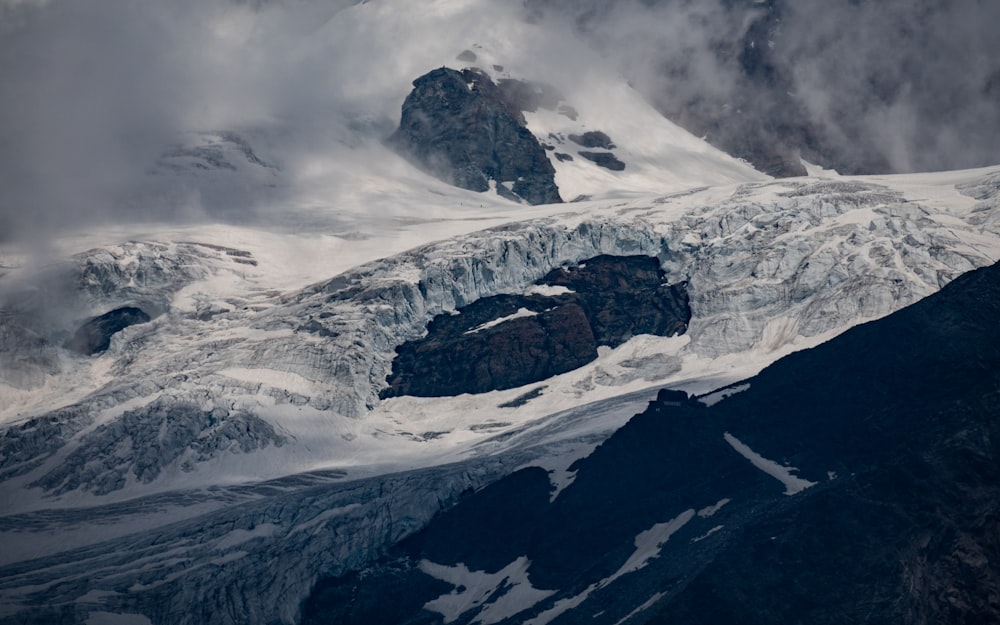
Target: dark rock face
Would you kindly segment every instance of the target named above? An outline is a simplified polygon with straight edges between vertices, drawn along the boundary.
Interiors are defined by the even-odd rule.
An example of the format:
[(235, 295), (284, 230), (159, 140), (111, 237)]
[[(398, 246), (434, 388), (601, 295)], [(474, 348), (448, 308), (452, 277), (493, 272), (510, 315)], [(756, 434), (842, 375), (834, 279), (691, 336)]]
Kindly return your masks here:
[[(409, 394), (423, 396), (457, 395), (466, 392), (478, 393), (496, 389), (517, 387), (578, 368), (597, 357), (596, 343), (585, 313), (579, 305), (569, 304), (549, 309), (547, 305), (554, 302), (538, 302), (540, 310), (534, 316), (514, 319), (496, 327), (468, 334), (464, 332), (448, 333), (435, 326), (435, 335), (446, 333), (442, 339), (429, 338), (415, 347), (401, 349), (387, 396)], [(502, 296), (497, 300), (467, 307), (462, 311), (474, 314), (487, 310), (493, 313), (512, 309), (511, 314), (517, 310), (516, 302)]]
[(515, 408), (525, 405), (530, 401), (542, 395), (542, 394), (547, 387), (546, 385), (541, 385), (521, 395), (520, 395), (512, 400), (498, 405), (498, 407), (505, 408)]
[(383, 397), (403, 395), (444, 396), (512, 388), (570, 371), (596, 359), (598, 345), (618, 346), (637, 334), (668, 335), (685, 332), (690, 314), (685, 284), (666, 285), (657, 259), (645, 256), (623, 257), (600, 256), (574, 267), (554, 269), (536, 284), (566, 287), (570, 292), (556, 296), (530, 295), (502, 295), (481, 299), (459, 310), (457, 315), (440, 315), (429, 324), (427, 337), (401, 345)]
[(495, 182), (498, 194), (511, 199), (536, 204), (562, 202), (554, 178), (555, 171), (538, 140), (527, 130), (521, 110), (531, 98), (541, 97), (534, 89), (518, 87), (518, 81), (510, 81), (502, 90), (484, 73), (475, 69), (455, 70), (441, 67), (415, 80), (414, 89), (403, 104), (400, 126), (387, 143), (430, 173), (461, 188), (481, 192), (489, 190), (491, 180)]
[(589, 131), (582, 135), (570, 134), (568, 138), (579, 145), (588, 148), (598, 148), (611, 150), (616, 147), (607, 134), (600, 131)]
[(485, 299), (464, 308), (461, 315), (473, 318), (512, 315), (525, 303), (538, 310), (533, 316), (513, 319), (495, 327), (477, 331), (464, 329), (467, 321), (451, 317), (439, 317), (431, 327), (431, 333), (425, 340), (401, 346), (385, 396), (404, 395), (439, 396), (516, 387), (574, 369), (596, 358), (596, 344), (585, 313), (578, 305), (572, 304), (551, 308), (548, 298), (538, 298), (530, 302), (523, 302), (511, 295)]
[[(589, 456), (571, 465), (576, 479), (553, 500), (549, 476), (541, 468), (526, 468), (463, 498), (363, 573), (323, 581), (304, 605), (304, 623), (522, 623), (547, 612), (542, 622), (553, 623), (1000, 623), (1000, 265), (963, 275), (941, 292), (889, 317), (853, 329), (815, 349), (794, 353), (748, 381), (750, 387), (709, 407), (675, 392), (665, 392)], [(523, 576), (480, 577), (475, 599), (460, 604), (446, 619), (436, 598), (470, 599), (467, 573), (440, 590), (441, 570), (498, 573), (521, 559), (530, 563)], [(385, 617), (378, 605), (346, 602), (343, 597), (372, 597), (391, 589), (395, 604), (410, 606)], [(733, 439), (801, 483), (796, 489), (741, 453)]]
[(590, 321), (597, 344), (616, 347), (638, 334), (651, 334), (665, 336), (684, 333), (691, 316), (685, 282), (669, 285), (657, 259), (645, 256), (614, 257), (604, 255), (585, 261), (578, 266), (555, 269), (539, 281), (539, 284), (565, 287), (574, 292), (563, 296), (578, 301)]
[(116, 333), (132, 325), (149, 322), (151, 317), (139, 308), (131, 307), (123, 307), (91, 319), (82, 325), (75, 333), (73, 337), (66, 342), (65, 347), (69, 349), (85, 355), (90, 355), (106, 351), (110, 344), (111, 337)]
[(580, 151), (578, 155), (593, 162), (599, 166), (603, 167), (612, 171), (623, 171), (626, 167), (625, 163), (619, 160), (613, 153), (607, 152), (600, 152)]

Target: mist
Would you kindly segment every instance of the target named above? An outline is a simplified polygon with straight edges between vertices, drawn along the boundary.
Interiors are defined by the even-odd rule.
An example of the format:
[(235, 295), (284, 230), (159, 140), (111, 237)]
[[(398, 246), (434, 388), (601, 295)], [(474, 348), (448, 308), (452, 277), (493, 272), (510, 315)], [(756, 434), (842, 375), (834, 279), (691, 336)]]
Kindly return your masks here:
[(559, 0), (526, 0), (527, 12), (535, 19), (568, 20), (607, 55), (654, 104), (670, 118), (722, 148), (755, 164), (760, 169), (778, 175), (804, 173), (791, 167), (800, 157), (847, 173), (896, 173), (977, 167), (1000, 163), (996, 137), (1000, 135), (1000, 40), (994, 29), (1000, 21), (1000, 3), (983, 0), (628, 0), (612, 3)]
[[(330, 170), (389, 166), (358, 146), (375, 145), (394, 130), (410, 81), (449, 58), (484, 36), (503, 43), (506, 29), (542, 28), (546, 41), (534, 62), (519, 65), (527, 72), (557, 62), (560, 77), (585, 76), (593, 67), (592, 57), (576, 54), (581, 39), (671, 119), (727, 151), (777, 175), (801, 173), (798, 157), (848, 173), (902, 172), (972, 167), (1000, 163), (995, 137), (1000, 136), (1000, 41), (993, 30), (1000, 21), (1000, 3), (983, 1), (672, 0), (473, 2), (390, 3), (383, 0), (178, 0), (168, 3), (143, 3), (132, 0), (2, 0), (0, 6), (0, 240), (44, 241), (62, 232), (113, 222), (194, 221), (245, 216), (283, 204), (303, 178)], [(220, 132), (237, 132), (269, 168), (249, 167), (247, 176), (190, 176), (164, 165), (164, 154), (190, 154), (184, 144)]]
[(796, 99), (804, 105), (809, 118), (826, 129), (831, 148), (851, 155), (852, 149), (880, 154), (887, 163), (887, 171), (904, 172), (968, 168), (1000, 163), (1000, 148), (995, 139), (1000, 133), (1000, 42), (995, 29), (1000, 20), (1000, 3), (976, 0), (941, 1), (937, 0), (833, 3), (810, 0), (787, 3), (786, 22), (775, 57), (791, 78)]
[[(497, 23), (512, 23), (517, 5), (436, 2), (429, 13), (424, 5), (356, 0), (182, 0), (168, 3), (148, 3), (131, 0), (0, 0), (0, 74), (5, 88), (0, 93), (0, 242), (18, 240), (39, 247), (62, 233), (113, 223), (227, 221), (244, 222), (296, 202), (315, 202), (298, 197), (301, 189), (318, 183), (332, 211), (342, 204), (357, 204), (358, 189), (377, 180), (401, 180), (380, 144), (398, 125), (401, 105), (415, 78), (449, 60)], [(219, 151), (241, 149), (218, 141), (229, 132), (246, 142), (264, 168), (237, 154), (219, 166)], [(366, 177), (370, 168), (379, 168), (379, 176)]]
[[(311, 126), (320, 115), (333, 119), (351, 103), (338, 95), (337, 59), (326, 63), (326, 72), (318, 71), (324, 55), (303, 49), (311, 33), (352, 2), (279, 2), (254, 4), (221, 0), (180, 0), (168, 3), (143, 3), (126, 0), (54, 0), (43, 2), (6, 2), (0, 10), (0, 73), (4, 85), (0, 113), (0, 239), (44, 238), (52, 233), (110, 221), (197, 220), (217, 207), (223, 192), (206, 201), (202, 182), (156, 170), (158, 161), (172, 149), (206, 131), (236, 131), (254, 135), (266, 152), (270, 141), (277, 150), (267, 158), (280, 162), (283, 148), (294, 155), (296, 142), (310, 143), (323, 128), (296, 136), (292, 129)], [(241, 190), (238, 184), (229, 189), (228, 204), (254, 207), (258, 189)]]

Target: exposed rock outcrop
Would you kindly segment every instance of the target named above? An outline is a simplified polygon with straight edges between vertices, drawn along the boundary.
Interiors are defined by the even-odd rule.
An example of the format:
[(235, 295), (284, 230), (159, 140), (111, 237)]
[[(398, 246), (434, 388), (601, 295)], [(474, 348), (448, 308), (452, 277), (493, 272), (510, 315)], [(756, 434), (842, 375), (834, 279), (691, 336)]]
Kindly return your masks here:
[(112, 336), (129, 326), (150, 321), (150, 316), (140, 309), (135, 307), (122, 307), (86, 321), (65, 344), (66, 348), (84, 355), (91, 355), (105, 351), (109, 348)]
[(590, 148), (598, 148), (611, 150), (616, 147), (609, 136), (605, 133), (601, 131), (588, 131), (581, 135), (571, 134), (567, 137), (572, 141), (583, 147)]
[(419, 166), (439, 178), (459, 187), (480, 192), (489, 190), (492, 182), (498, 194), (511, 199), (536, 204), (562, 202), (554, 179), (555, 171), (539, 142), (526, 127), (521, 107), (540, 105), (536, 100), (542, 97), (537, 90), (516, 81), (505, 82), (503, 88), (497, 86), (488, 75), (477, 69), (457, 70), (441, 67), (415, 80), (413, 90), (403, 104), (400, 126), (388, 140), (389, 144)]
[(458, 310), (458, 315), (443, 314), (430, 323), (427, 337), (400, 345), (383, 397), (400, 395), (439, 396), (514, 388), (575, 369), (597, 358), (597, 346), (617, 347), (636, 334), (670, 335), (684, 332), (691, 317), (685, 284), (668, 285), (656, 258), (645, 256), (614, 257), (602, 255), (574, 266), (554, 269), (535, 285), (554, 287), (565, 292), (555, 295), (501, 295), (484, 298)]
[(599, 166), (614, 171), (623, 171), (627, 165), (617, 158), (613, 153), (607, 152), (602, 152), (580, 151), (578, 155), (593, 162)]
[(556, 110), (562, 98), (561, 92), (550, 84), (516, 79), (505, 78), (497, 81), (497, 85), (504, 101), (510, 108), (519, 112), (534, 112), (539, 109)]

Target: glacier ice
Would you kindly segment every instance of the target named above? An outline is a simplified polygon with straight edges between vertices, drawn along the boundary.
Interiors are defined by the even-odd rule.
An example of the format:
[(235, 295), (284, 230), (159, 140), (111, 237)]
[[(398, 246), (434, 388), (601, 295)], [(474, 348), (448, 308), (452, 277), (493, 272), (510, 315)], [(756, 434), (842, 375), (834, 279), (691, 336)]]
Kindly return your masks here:
[[(637, 390), (628, 384), (662, 385), (696, 376), (723, 375), (739, 359), (760, 368), (804, 339), (818, 340), (915, 302), (968, 270), (1000, 258), (995, 181), (987, 176), (947, 203), (924, 201), (904, 183), (800, 179), (564, 206), (562, 212), (438, 241), (366, 264), (296, 291), (272, 290), (250, 282), (242, 293), (214, 294), (210, 281), (222, 274), (238, 277), (258, 260), (237, 249), (173, 241), (138, 241), (86, 252), (60, 266), (58, 276), (34, 281), (6, 276), (25, 296), (5, 301), (0, 330), (3, 352), (17, 362), (0, 367), (1, 392), (27, 397), (0, 432), (0, 493), (9, 504), (0, 526), (4, 539), (27, 538), (0, 570), (9, 609), (28, 608), (41, 597), (33, 587), (61, 582), (46, 600), (83, 601), (87, 610), (120, 611), (183, 622), (294, 621), (298, 602), (318, 576), (334, 574), (375, 555), (383, 545), (419, 527), (445, 501), (536, 458), (559, 427), (490, 417), (494, 427), (416, 441), (404, 413), (391, 411), (379, 399), (397, 345), (424, 335), (427, 321), (485, 296), (521, 292), (554, 267), (604, 254), (657, 256), (671, 282), (687, 281), (692, 315), (687, 335), (671, 353), (637, 353), (614, 365), (599, 360), (586, 378), (567, 374), (527, 406), (572, 392), (584, 402)], [(130, 305), (149, 311), (153, 320), (116, 333), (106, 353), (92, 358), (70, 355), (58, 347), (81, 319)], [(44, 531), (66, 531), (68, 548), (60, 552), (39, 544)], [(404, 443), (426, 451), (395, 458)], [(116, 530), (94, 530), (93, 514)], [(184, 611), (191, 604), (204, 606), (197, 616)]]

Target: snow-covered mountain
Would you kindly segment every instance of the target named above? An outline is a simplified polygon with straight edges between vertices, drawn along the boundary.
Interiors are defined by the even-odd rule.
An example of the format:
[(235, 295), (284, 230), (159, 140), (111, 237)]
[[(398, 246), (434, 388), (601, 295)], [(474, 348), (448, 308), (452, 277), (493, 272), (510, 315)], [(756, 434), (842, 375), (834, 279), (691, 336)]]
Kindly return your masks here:
[[(996, 172), (979, 172), (905, 180), (796, 180), (737, 185), (618, 201), (599, 201), (536, 209), (534, 218), (454, 237), (369, 263), (297, 290), (267, 288), (282, 267), (257, 238), (256, 246), (148, 240), (93, 250), (70, 259), (67, 271), (76, 287), (69, 308), (93, 315), (131, 305), (145, 308), (154, 318), (113, 335), (108, 351), (85, 357), (60, 347), (74, 325), (48, 335), (27, 303), (47, 300), (43, 287), (5, 318), (5, 352), (18, 363), (4, 380), (8, 428), (4, 430), (5, 593), (12, 611), (67, 601), (84, 610), (138, 613), (165, 621), (294, 619), (298, 603), (318, 576), (342, 573), (423, 524), (450, 499), (539, 457), (558, 483), (564, 483), (568, 465), (635, 413), (664, 385), (702, 393), (744, 379), (779, 357), (918, 300), (968, 269), (992, 263), (1000, 250), (996, 221)], [(670, 283), (686, 282), (692, 315), (686, 333), (674, 337), (637, 336), (615, 349), (603, 348), (592, 363), (528, 387), (452, 397), (380, 399), (397, 346), (422, 334), (433, 316), (454, 314), (467, 304), (499, 293), (525, 293), (550, 269), (582, 262), (600, 254), (658, 257)], [(310, 558), (297, 551), (270, 562), (296, 536), (310, 541)], [(270, 561), (263, 579), (244, 574), (258, 562)], [(69, 581), (57, 594), (30, 588)], [(369, 240), (340, 240), (340, 248), (370, 246)], [(232, 591), (246, 599), (231, 617)], [(184, 611), (193, 602), (204, 606), (204, 614)], [(961, 194), (955, 183), (987, 200)], [(228, 230), (251, 241), (250, 230)], [(138, 552), (149, 565), (133, 565)]]
[[(810, 166), (811, 176), (774, 180), (689, 134), (657, 113), (616, 69), (573, 31), (527, 20), (521, 8), (484, 0), (411, 4), (386, 0), (289, 9), (282, 4), (234, 5), (216, 16), (207, 65), (241, 56), (251, 68), (273, 68), (264, 52), (277, 47), (292, 70), (313, 72), (334, 63), (337, 85), (311, 85), (304, 102), (249, 102), (166, 137), (115, 198), (122, 204), (85, 226), (0, 246), (0, 622), (295, 623), (316, 581), (362, 569), (462, 497), (526, 466), (542, 467), (556, 494), (574, 482), (574, 465), (668, 387), (700, 395), (713, 404), (776, 360), (918, 302), (962, 274), (1000, 260), (1000, 167), (945, 173), (847, 177)], [(536, 195), (511, 163), (527, 152), (554, 187), (559, 195)], [(242, 96), (247, 77), (236, 70), (222, 86)], [(514, 135), (526, 142), (513, 156), (495, 147)], [(459, 178), (442, 154), (475, 164)], [(515, 562), (505, 576), (523, 575), (526, 564)], [(441, 113), (426, 134), (420, 120)]]

